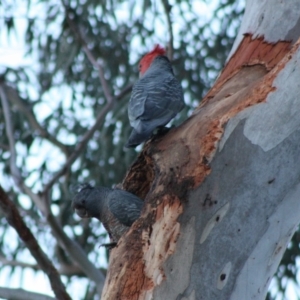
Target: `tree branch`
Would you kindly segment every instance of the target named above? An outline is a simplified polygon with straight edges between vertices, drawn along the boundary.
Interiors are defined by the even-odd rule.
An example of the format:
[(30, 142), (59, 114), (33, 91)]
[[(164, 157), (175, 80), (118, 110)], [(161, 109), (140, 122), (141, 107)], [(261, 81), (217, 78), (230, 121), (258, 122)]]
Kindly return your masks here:
[(98, 74), (103, 90), (104, 95), (108, 103), (114, 101), (114, 98), (110, 92), (108, 84), (105, 78), (103, 68), (101, 64), (99, 63), (90, 50), (87, 43), (84, 38), (80, 33), (80, 31), (73, 20), (74, 16), (75, 16), (75, 12), (71, 10), (72, 9), (66, 5), (63, 0), (62, 1), (62, 3), (64, 7), (65, 11), (66, 18), (70, 28), (81, 46), (91, 64), (98, 70)]
[(67, 300), (71, 300), (70, 296), (68, 295), (57, 271), (39, 245), (31, 232), (24, 222), (19, 213), (15, 205), (8, 197), (0, 185), (0, 208), (2, 212), (6, 218), (8, 222), (17, 232), (19, 236), (29, 250), (32, 255), (36, 260), (41, 268), (47, 275), (49, 279), (53, 291), (58, 299)]
[(9, 104), (3, 83), (0, 83), (0, 94), (3, 110), (5, 123), (6, 133), (9, 142), (10, 160), (10, 168), (12, 176), (18, 188), (23, 192), (28, 195), (41, 211), (46, 215), (48, 208), (45, 203), (42, 202), (40, 197), (33, 193), (30, 188), (27, 187), (23, 179), (20, 171), (16, 163), (17, 160), (16, 145), (14, 137), (14, 130), (11, 116), (10, 111)]
[[(74, 264), (70, 264), (60, 263), (59, 268), (57, 268), (58, 271), (60, 275), (64, 275), (69, 277), (74, 275), (79, 276), (87, 276), (79, 266)], [(29, 268), (35, 271), (39, 271), (42, 269), (41, 268), (38, 264), (34, 264), (26, 263), (22, 261), (14, 260), (10, 260), (4, 257), (5, 256), (0, 256), (0, 265), (5, 266), (16, 267), (25, 268)]]
[(10, 288), (0, 287), (0, 297), (9, 300), (22, 300), (26, 299), (35, 300), (55, 300), (55, 298), (42, 294), (38, 293), (30, 292), (20, 288), (16, 289), (14, 288)]
[(9, 151), (10, 149), (8, 148), (10, 147), (4, 144), (0, 143), (0, 149), (2, 149), (4, 151)]
[(56, 173), (45, 187), (43, 191), (43, 193), (45, 196), (55, 183), (71, 166), (81, 153), (84, 148), (102, 122), (104, 122), (105, 117), (107, 113), (111, 110), (113, 106), (113, 102), (108, 102), (101, 111), (98, 115), (96, 120), (94, 124), (84, 135), (81, 141), (77, 144), (75, 149), (69, 157), (64, 165), (61, 169), (61, 170)]
[(124, 97), (129, 93), (132, 91), (133, 84), (129, 84), (129, 85), (122, 89), (119, 94), (115, 96), (115, 100), (117, 101), (120, 100)]
[(107, 103), (98, 115), (94, 124), (85, 134), (82, 139), (77, 145), (74, 151), (68, 158), (66, 162), (59, 172), (58, 171), (45, 187), (43, 193), (43, 194), (47, 194), (48, 192), (59, 178), (64, 175), (78, 157), (99, 126), (103, 123), (106, 116), (108, 112), (112, 109), (115, 102), (121, 99), (132, 90), (132, 85), (128, 85), (117, 95), (113, 97), (109, 91), (108, 84), (104, 76), (104, 72), (102, 66), (96, 59), (93, 55), (88, 46), (85, 40), (76, 26), (73, 20), (68, 11), (69, 9), (63, 0), (62, 2), (66, 12), (66, 17), (69, 25), (75, 36), (79, 42), (82, 46), (84, 51), (92, 65), (98, 70), (99, 77)]
[(44, 128), (41, 125), (37, 120), (31, 109), (22, 101), (17, 91), (10, 86), (6, 84), (3, 84), (3, 88), (5, 93), (8, 97), (27, 118), (32, 128), (38, 132), (40, 136), (46, 139), (59, 148), (67, 155), (68, 155), (67, 147), (63, 143), (58, 140), (52, 135)]
[(165, 12), (167, 20), (168, 28), (170, 37), (168, 45), (168, 56), (171, 62), (173, 59), (173, 51), (174, 53), (173, 43), (174, 39), (173, 30), (170, 13), (171, 13), (171, 8), (173, 7), (169, 4), (168, 0), (162, 0), (162, 2)]
[(17, 186), (20, 186), (22, 179), (21, 173), (16, 164), (17, 155), (16, 152), (14, 134), (13, 126), (10, 111), (8, 100), (6, 94), (4, 90), (3, 83), (0, 83), (0, 93), (1, 101), (3, 109), (6, 130), (6, 134), (9, 142), (10, 154), (10, 169), (14, 180)]
[(36, 271), (41, 270), (40, 266), (37, 264), (32, 264), (19, 261), (15, 260), (10, 260), (4, 257), (5, 256), (0, 256), (0, 262), (2, 266), (9, 266), (16, 267), (27, 268), (31, 268), (31, 269)]
[[(63, 248), (69, 253), (72, 258), (91, 279), (97, 283), (97, 287), (100, 295), (102, 290), (105, 279), (103, 275), (88, 259), (81, 247), (67, 236), (51, 212), (50, 205), (46, 205), (46, 203), (51, 204), (48, 200), (48, 191), (38, 195), (32, 192), (31, 189), (26, 186), (21, 175), (21, 173), (16, 164), (16, 152), (15, 147), (14, 132), (10, 113), (8, 100), (4, 91), (2, 84), (0, 84), (0, 93), (5, 119), (6, 127), (6, 131), (9, 141), (9, 145), (11, 153), (10, 163), (13, 171), (12, 175), (18, 187), (31, 198), (41, 211), (46, 217), (54, 235)], [(84, 136), (83, 140), (69, 158), (65, 166), (59, 176), (55, 175), (52, 181), (50, 188), (55, 182), (64, 172), (73, 163), (97, 128), (99, 120), (102, 121), (103, 115), (108, 113), (103, 109), (99, 115), (98, 120), (90, 130)], [(109, 102), (106, 106), (108, 111), (110, 109)]]
[(56, 219), (50, 211), (46, 221), (50, 224), (53, 234), (56, 238), (65, 251), (69, 254), (73, 261), (77, 263), (87, 276), (97, 284), (97, 290), (100, 296), (104, 285), (105, 278), (101, 271), (99, 270), (90, 262), (85, 253), (78, 243), (68, 237), (58, 223)]

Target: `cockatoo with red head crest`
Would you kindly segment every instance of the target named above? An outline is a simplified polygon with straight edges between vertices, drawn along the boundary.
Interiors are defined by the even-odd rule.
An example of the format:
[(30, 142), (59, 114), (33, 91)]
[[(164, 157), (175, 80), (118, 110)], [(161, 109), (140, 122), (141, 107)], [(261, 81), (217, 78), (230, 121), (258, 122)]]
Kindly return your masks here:
[(184, 106), (183, 92), (179, 81), (175, 78), (171, 64), (166, 55), (166, 50), (157, 44), (152, 51), (148, 53), (140, 60), (139, 67), (139, 80), (134, 84), (128, 108), (128, 113), (130, 124), (133, 129), (125, 146), (128, 147), (134, 147), (149, 139), (155, 129), (164, 126), (182, 110)]

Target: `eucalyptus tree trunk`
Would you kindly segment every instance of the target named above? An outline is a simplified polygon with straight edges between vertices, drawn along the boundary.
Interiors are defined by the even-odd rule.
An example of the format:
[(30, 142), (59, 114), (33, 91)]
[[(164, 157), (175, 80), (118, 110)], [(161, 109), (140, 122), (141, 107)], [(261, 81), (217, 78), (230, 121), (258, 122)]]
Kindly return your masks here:
[(110, 264), (102, 299), (209, 299), (264, 299), (271, 279), (292, 236), (300, 221), (300, 39), (300, 0), (279, 1), (249, 0), (238, 36), (223, 71), (212, 88), (190, 118), (177, 128), (170, 131), (162, 137), (147, 143), (142, 152), (124, 179), (123, 187), (145, 199), (146, 204), (141, 218), (135, 222), (130, 230), (120, 241), (118, 247), (111, 251)]

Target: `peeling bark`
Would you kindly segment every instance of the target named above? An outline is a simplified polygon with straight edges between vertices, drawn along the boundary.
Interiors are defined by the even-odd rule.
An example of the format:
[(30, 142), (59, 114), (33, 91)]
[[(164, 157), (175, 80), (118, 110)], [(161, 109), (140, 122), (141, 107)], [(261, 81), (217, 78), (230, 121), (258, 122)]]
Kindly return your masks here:
[[(295, 30), (295, 24), (300, 24), (300, 6), (294, 0), (282, 7), (281, 2), (276, 0), (262, 3), (257, 0), (248, 5), (240, 32), (232, 54), (219, 78), (190, 118), (178, 127), (146, 144), (142, 152), (124, 179), (123, 187), (144, 199), (146, 203), (143, 213), (111, 253), (110, 264), (102, 299), (264, 299), (270, 280), (275, 272), (287, 244), (300, 221), (300, 210), (297, 201), (300, 196), (299, 174), (300, 170), (300, 123), (299, 116), (300, 40), (295, 43), (300, 34), (300, 30)], [(272, 15), (268, 12), (275, 7), (282, 9), (276, 16), (286, 16), (291, 9), (298, 9), (297, 13), (293, 11), (290, 23), (283, 22), (287, 27), (278, 31), (278, 39), (274, 41), (274, 32), (270, 33), (265, 19), (251, 31), (251, 13), (255, 13), (255, 20), (259, 20), (260, 14), (252, 8), (259, 7), (266, 18)], [(286, 41), (282, 36), (289, 37)]]

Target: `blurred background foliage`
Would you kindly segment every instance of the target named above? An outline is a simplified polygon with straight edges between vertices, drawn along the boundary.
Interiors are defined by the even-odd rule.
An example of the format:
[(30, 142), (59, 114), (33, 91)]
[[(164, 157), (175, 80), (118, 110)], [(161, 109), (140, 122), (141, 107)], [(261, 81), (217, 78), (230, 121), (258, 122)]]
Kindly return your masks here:
[[(123, 146), (130, 133), (127, 112), (127, 105), (130, 95), (130, 87), (138, 78), (137, 64), (140, 57), (148, 51), (157, 43), (167, 46), (172, 58), (175, 73), (181, 82), (184, 90), (186, 107), (174, 122), (178, 124), (187, 118), (213, 83), (224, 64), (238, 30), (244, 9), (244, 1), (225, 0), (205, 1), (104, 0), (100, 1), (88, 0), (57, 1), (31, 0), (2, 0), (0, 6), (0, 83), (9, 102), (10, 118), (17, 157), (15, 162), (25, 183), (35, 195), (39, 195), (53, 177), (62, 167), (81, 141), (107, 103), (107, 98), (100, 82), (97, 68), (90, 61), (84, 51), (84, 45), (102, 67), (111, 95), (122, 95), (114, 101), (113, 106), (70, 168), (48, 190), (51, 201), (51, 209), (58, 222), (68, 236), (79, 243), (95, 266), (105, 268), (107, 264), (107, 254), (104, 249), (97, 247), (108, 238), (98, 221), (83, 221), (76, 217), (71, 209), (72, 192), (69, 187), (75, 183), (89, 182), (95, 185), (112, 186), (121, 182), (127, 170), (141, 148), (127, 150)], [(85, 279), (84, 271), (74, 267), (74, 263), (62, 249), (59, 242), (51, 233), (51, 227), (30, 197), (16, 186), (16, 178), (12, 175), (11, 158), (11, 149), (3, 105), (0, 106), (0, 176), (1, 184), (18, 207), (23, 217), (45, 251), (61, 273), (73, 299), (93, 299), (95, 291), (94, 284)], [(35, 262), (3, 217), (0, 224), (0, 275), (24, 277), (28, 269), (38, 273)], [(288, 278), (296, 282), (296, 259), (299, 254), (298, 232), (285, 255), (273, 284), (273, 289), (282, 293), (268, 295), (269, 299), (283, 299), (286, 286), (283, 282)], [(4, 59), (5, 47), (13, 52), (8, 58)], [(80, 289), (74, 287), (81, 280)]]

